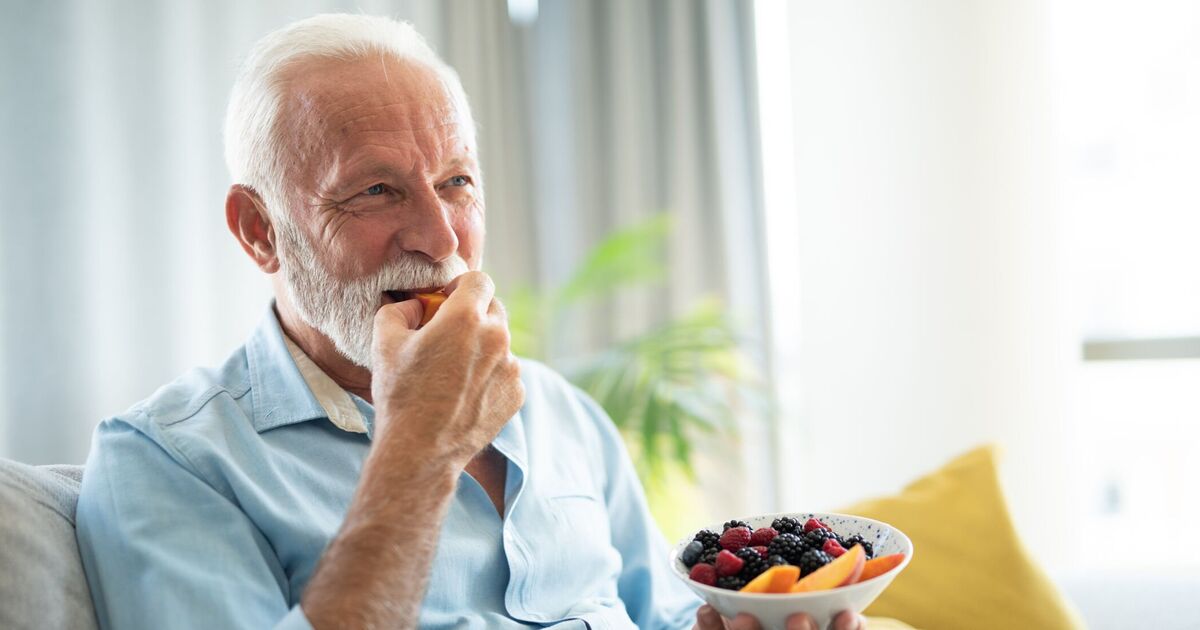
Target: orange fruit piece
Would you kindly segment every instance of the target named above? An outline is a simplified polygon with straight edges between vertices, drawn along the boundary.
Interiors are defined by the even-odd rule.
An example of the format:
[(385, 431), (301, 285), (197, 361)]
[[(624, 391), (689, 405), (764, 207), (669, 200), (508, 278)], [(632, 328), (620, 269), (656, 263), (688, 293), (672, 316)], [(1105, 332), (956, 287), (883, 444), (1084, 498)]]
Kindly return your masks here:
[(902, 563), (906, 556), (902, 553), (898, 553), (871, 559), (864, 564), (863, 570), (857, 581), (859, 582), (867, 580), (887, 572)]
[(422, 318), (417, 328), (423, 327), (430, 321), (447, 297), (445, 293), (416, 293), (413, 297), (421, 303), (423, 310)]
[(826, 565), (804, 577), (790, 587), (790, 592), (806, 592), (830, 589), (853, 583), (860, 577), (865, 563), (865, 552), (861, 545), (854, 545), (850, 550)]
[(740, 591), (750, 593), (787, 593), (789, 588), (795, 583), (799, 576), (800, 571), (799, 567), (788, 565), (778, 565), (769, 568), (744, 586)]

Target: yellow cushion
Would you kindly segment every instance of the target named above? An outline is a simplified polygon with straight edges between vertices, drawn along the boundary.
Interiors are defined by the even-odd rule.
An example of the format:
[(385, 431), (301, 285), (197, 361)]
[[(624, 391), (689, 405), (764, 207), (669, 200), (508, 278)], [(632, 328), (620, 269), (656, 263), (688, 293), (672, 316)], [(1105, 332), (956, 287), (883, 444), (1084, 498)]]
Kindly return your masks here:
[(838, 511), (885, 521), (906, 533), (914, 543), (914, 556), (910, 564), (868, 609), (864, 614), (894, 618), (924, 630), (978, 630), (1026, 628), (1044, 630), (1085, 628), (1080, 616), (1038, 566), (1016, 535), (997, 477), (994, 448), (987, 445), (971, 451), (905, 488), (899, 495), (865, 501)]
[(897, 620), (877, 617), (866, 617), (866, 624), (867, 630), (914, 630), (912, 627)]

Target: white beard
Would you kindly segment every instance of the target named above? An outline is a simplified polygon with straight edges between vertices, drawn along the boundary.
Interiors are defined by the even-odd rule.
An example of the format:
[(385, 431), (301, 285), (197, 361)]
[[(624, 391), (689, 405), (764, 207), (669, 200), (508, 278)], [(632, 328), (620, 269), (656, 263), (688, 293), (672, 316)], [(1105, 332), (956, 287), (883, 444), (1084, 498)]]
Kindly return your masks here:
[(420, 254), (407, 252), (399, 259), (389, 263), (376, 272), (365, 277), (342, 281), (333, 276), (305, 235), (287, 218), (276, 217), (275, 223), (280, 266), (290, 298), (301, 319), (330, 339), (341, 354), (356, 365), (370, 370), (372, 366), (373, 321), (385, 291), (397, 291), (444, 286), (470, 269), (457, 253), (442, 262), (432, 263)]

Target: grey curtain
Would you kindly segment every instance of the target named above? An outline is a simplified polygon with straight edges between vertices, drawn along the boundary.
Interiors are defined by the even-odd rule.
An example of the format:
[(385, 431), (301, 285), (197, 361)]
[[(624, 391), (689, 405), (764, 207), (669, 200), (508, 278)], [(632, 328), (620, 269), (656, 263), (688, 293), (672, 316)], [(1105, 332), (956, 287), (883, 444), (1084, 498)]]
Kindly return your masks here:
[(95, 422), (124, 409), (192, 365), (217, 363), (244, 339), (262, 313), (269, 295), (267, 284), (225, 231), (222, 206), (228, 182), (221, 157), (220, 121), (238, 58), (264, 32), (293, 20), (325, 10), (382, 13), (410, 20), (460, 73), (478, 119), (488, 207), (487, 267), (501, 286), (548, 285), (560, 280), (590, 246), (611, 229), (660, 211), (674, 214), (667, 290), (632, 292), (588, 315), (552, 347), (560, 356), (595, 348), (687, 308), (703, 293), (724, 296), (749, 331), (765, 330), (765, 318), (751, 4), (734, 0), (541, 1), (536, 22), (514, 25), (504, 3), (478, 0), (362, 2), (101, 1), (7, 3), (0, 18), (0, 191), (5, 201), (0, 229), (0, 455), (34, 463), (83, 461)]

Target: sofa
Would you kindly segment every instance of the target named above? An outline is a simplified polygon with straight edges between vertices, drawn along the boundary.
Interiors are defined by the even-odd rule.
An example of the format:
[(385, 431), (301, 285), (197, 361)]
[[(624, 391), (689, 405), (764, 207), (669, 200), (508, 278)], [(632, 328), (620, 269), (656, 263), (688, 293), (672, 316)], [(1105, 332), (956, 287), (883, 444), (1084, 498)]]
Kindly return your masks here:
[(81, 484), (83, 468), (78, 466), (31, 466), (0, 458), (0, 627), (9, 630), (92, 630), (98, 626), (75, 537), (75, 506)]
[[(32, 466), (0, 458), (0, 628), (7, 630), (92, 630), (98, 626), (74, 535), (75, 507), (84, 469), (78, 466)], [(1088, 626), (1096, 630), (1139, 628), (1180, 630), (1200, 628), (1200, 579), (1189, 573), (1150, 576), (1138, 574), (1100, 575), (1090, 573), (1057, 577), (1058, 584), (1079, 609)]]

